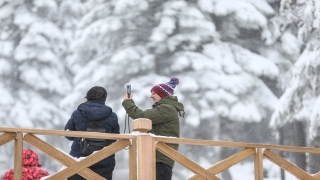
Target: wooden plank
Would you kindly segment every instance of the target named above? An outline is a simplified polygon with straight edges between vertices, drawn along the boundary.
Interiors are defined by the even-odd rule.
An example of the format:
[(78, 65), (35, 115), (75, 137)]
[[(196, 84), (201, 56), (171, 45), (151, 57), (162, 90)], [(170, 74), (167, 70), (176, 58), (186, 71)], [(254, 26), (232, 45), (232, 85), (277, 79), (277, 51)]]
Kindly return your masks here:
[(155, 170), (155, 166), (154, 164), (155, 162), (153, 157), (155, 156), (154, 151), (153, 140), (152, 136), (146, 135), (139, 135), (137, 138), (137, 179), (142, 180), (155, 180), (154, 172)]
[(153, 179), (151, 180), (156, 180), (156, 142), (153, 138), (152, 141), (152, 155), (153, 153), (152, 160), (150, 161), (154, 162), (152, 164), (153, 173), (152, 176), (153, 174)]
[(220, 179), (203, 168), (177, 151), (164, 143), (160, 142), (159, 141), (156, 145), (157, 149), (158, 150), (170, 158), (177, 162), (183, 166), (196, 174), (198, 174), (205, 178), (209, 180), (220, 180)]
[(77, 173), (83, 169), (92, 165), (113, 154), (117, 152), (130, 145), (130, 141), (128, 140), (118, 140), (118, 141), (106, 147), (101, 150), (94, 153), (78, 162), (65, 169), (64, 169), (57, 173), (53, 175), (46, 179), (49, 180), (65, 179)]
[(206, 140), (196, 139), (192, 139), (176, 138), (159, 136), (155, 136), (153, 140), (166, 143), (179, 144), (197, 145), (208, 146), (219, 146), (223, 147), (242, 148), (260, 148), (267, 149), (284, 151), (289, 152), (296, 152), (309, 153), (320, 154), (320, 148), (301, 147), (297, 146), (285, 146), (281, 145), (261, 144), (254, 143), (238, 142), (220, 141)]
[[(215, 175), (223, 171), (240, 162), (250, 157), (256, 153), (256, 150), (253, 148), (248, 148), (233, 155), (219, 162), (207, 169), (210, 173), (215, 174)], [(204, 179), (200, 177), (202, 176), (196, 175), (192, 177), (187, 180), (197, 180)]]
[(129, 180), (137, 180), (137, 142), (136, 138), (133, 138), (132, 141), (131, 145), (129, 147)]
[(23, 133), (17, 133), (14, 145), (14, 155), (15, 153), (14, 160), (14, 180), (20, 180), (22, 176), (22, 161), (23, 143)]
[(0, 138), (0, 146), (1, 146), (15, 139), (16, 137), (16, 133), (5, 133), (1, 135)]
[(305, 179), (312, 180), (316, 180), (316, 178), (315, 178), (306, 172), (295, 165), (291, 163), (285, 159), (273, 152), (267, 149), (267, 150), (264, 151), (263, 155), (272, 162), (274, 163), (283, 169), (287, 171), (299, 179)]
[(320, 179), (320, 172), (319, 172), (314, 175), (313, 176), (314, 178), (319, 179)]
[[(52, 146), (48, 144), (32, 134), (26, 134), (24, 137), (24, 141), (37, 148), (41, 151), (62, 164), (66, 166), (70, 166), (76, 163), (77, 163), (77, 161), (58, 150)], [(90, 178), (99, 180), (103, 180), (105, 179), (88, 168), (84, 168), (86, 169), (81, 170), (78, 174), (87, 179), (91, 179)]]
[(262, 154), (262, 150), (263, 149), (259, 148), (257, 150), (256, 156), (255, 154), (254, 164), (255, 180), (263, 180), (264, 176), (263, 178), (263, 167)]
[(60, 136), (77, 137), (86, 137), (91, 138), (110, 139), (115, 139), (113, 140), (122, 139), (131, 139), (135, 137), (135, 135), (124, 134), (104, 133), (95, 132), (79, 131), (72, 131), (56, 130), (36, 129), (22, 128), (18, 128), (0, 127), (0, 132), (9, 132), (26, 133), (42, 135)]
[(152, 121), (150, 119), (142, 118), (138, 118), (140, 119), (136, 119), (132, 121), (132, 129), (133, 131), (137, 131), (146, 133), (148, 131), (152, 129)]

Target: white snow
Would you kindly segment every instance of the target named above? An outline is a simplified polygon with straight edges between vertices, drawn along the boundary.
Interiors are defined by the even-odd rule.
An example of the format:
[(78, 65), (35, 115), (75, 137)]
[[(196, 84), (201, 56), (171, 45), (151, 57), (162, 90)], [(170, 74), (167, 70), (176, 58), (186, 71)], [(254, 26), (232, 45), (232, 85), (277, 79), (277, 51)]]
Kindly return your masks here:
[(9, 41), (0, 41), (0, 53), (5, 56), (10, 56), (12, 54), (14, 47), (13, 48), (13, 43)]
[[(241, 101), (243, 102), (238, 102), (234, 105), (231, 108), (229, 116), (232, 119), (236, 121), (240, 121), (255, 122), (260, 122), (262, 118), (260, 114), (259, 109), (255, 103), (256, 102), (249, 101), (245, 102)], [(246, 110), (249, 109), (250, 109), (250, 111)]]
[(320, 96), (319, 96), (316, 101), (312, 109), (312, 112), (310, 118), (310, 138), (312, 139), (317, 136), (318, 131), (319, 126), (320, 128), (320, 110), (319, 112), (320, 106)]
[(115, 10), (114, 8), (115, 14), (124, 14), (128, 12), (126, 11), (128, 8), (132, 8), (134, 7), (141, 11), (146, 10), (149, 6), (148, 1), (144, 0), (117, 0), (119, 1), (115, 1)]
[(256, 29), (264, 27), (266, 27), (267, 23), (267, 21), (266, 17), (259, 12), (252, 4), (243, 1), (233, 0), (226, 0), (222, 1), (217, 1), (212, 12), (218, 16), (225, 16), (230, 15), (234, 16), (235, 20), (237, 21), (237, 25), (244, 28), (252, 29)]
[(9, 75), (12, 71), (12, 67), (10, 63), (5, 59), (4, 58), (0, 58), (0, 75)]
[(166, 39), (168, 35), (170, 35), (174, 30), (176, 28), (175, 25), (176, 22), (174, 18), (166, 16), (162, 17), (159, 24), (154, 30), (151, 36), (150, 35), (150, 40), (157, 42), (160, 42)]
[(279, 70), (277, 66), (266, 58), (260, 55), (251, 52), (238, 46), (234, 46), (232, 47), (235, 51), (235, 60), (241, 65), (244, 70), (250, 73), (254, 74), (258, 76), (265, 76), (276, 79), (279, 75)]
[(242, 70), (241, 66), (235, 62), (235, 58), (231, 48), (230, 49), (230, 45), (227, 43), (210, 43), (212, 44), (208, 44), (204, 45), (202, 53), (210, 58), (214, 61), (220, 64), (222, 70), (226, 72), (224, 73), (231, 74), (237, 74), (241, 72)]
[(184, 121), (189, 124), (196, 127), (200, 124), (200, 119), (198, 118), (200, 114), (200, 112), (191, 104), (185, 104), (185, 112), (188, 112), (188, 114), (185, 118)]
[(20, 27), (18, 28), (24, 29), (31, 24), (36, 21), (37, 21), (37, 17), (36, 17), (32, 14), (29, 13), (27, 9), (24, 8), (26, 7), (19, 7), (19, 8), (15, 10), (14, 15), (15, 13), (14, 22), (14, 23), (18, 25)]
[(287, 32), (285, 33), (281, 36), (281, 42), (282, 42), (281, 44), (284, 51), (288, 54), (297, 55), (295, 54), (300, 54), (301, 42), (292, 34)]
[[(2, 96), (0, 103), (0, 107), (4, 106), (8, 106), (7, 107), (13, 104), (14, 102), (14, 98), (10, 91), (7, 89), (5, 87), (1, 82), (0, 85), (0, 93)], [(1, 62), (0, 64), (1, 66)]]
[(221, 65), (217, 62), (207, 57), (202, 54), (190, 51), (184, 51), (186, 52), (181, 52), (176, 54), (176, 59), (171, 66), (171, 69), (174, 71), (182, 71), (186, 69), (187, 68), (191, 68), (197, 71), (209, 70), (216, 71), (220, 70), (221, 69)]

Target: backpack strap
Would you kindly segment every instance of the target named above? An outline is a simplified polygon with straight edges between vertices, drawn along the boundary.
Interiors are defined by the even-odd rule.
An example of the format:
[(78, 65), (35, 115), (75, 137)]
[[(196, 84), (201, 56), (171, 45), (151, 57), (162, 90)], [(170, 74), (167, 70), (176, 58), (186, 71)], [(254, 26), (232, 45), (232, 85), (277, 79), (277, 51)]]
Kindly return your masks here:
[(103, 119), (98, 121), (91, 121), (87, 119), (89, 122), (90, 127), (92, 127), (93, 124), (98, 124), (101, 129), (103, 125), (106, 120), (107, 119)]

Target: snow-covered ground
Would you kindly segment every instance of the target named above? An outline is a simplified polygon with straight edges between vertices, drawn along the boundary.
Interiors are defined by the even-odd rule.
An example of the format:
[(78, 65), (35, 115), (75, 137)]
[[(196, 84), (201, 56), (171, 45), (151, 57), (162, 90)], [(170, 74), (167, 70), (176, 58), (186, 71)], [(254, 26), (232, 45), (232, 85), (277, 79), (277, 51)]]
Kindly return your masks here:
[[(247, 162), (249, 163), (240, 163), (235, 165), (230, 168), (229, 169), (230, 172), (233, 179), (234, 180), (254, 180), (254, 165), (255, 164)], [(264, 180), (281, 180), (280, 173), (280, 168), (271, 162), (267, 160), (263, 160), (263, 164), (264, 168), (267, 172), (265, 178), (264, 176)], [(114, 180), (121, 180), (128, 179), (128, 175), (129, 171), (127, 169), (117, 168), (117, 166), (114, 172), (113, 179)], [(285, 172), (285, 179), (288, 180), (295, 180), (298, 179), (294, 177), (294, 176), (287, 172)], [(188, 175), (187, 176), (188, 172), (186, 172), (186, 177), (191, 177), (192, 173), (190, 171), (190, 175)], [(173, 180), (184, 180), (186, 179), (181, 179), (173, 177)], [(216, 175), (220, 178), (221, 178), (221, 174)]]
[[(238, 164), (230, 168), (230, 172), (234, 180), (254, 180), (254, 164), (252, 163), (247, 163), (243, 164)], [(266, 172), (267, 172), (265, 178), (264, 176), (264, 180), (281, 180), (280, 173), (280, 169), (278, 166), (267, 160), (263, 160), (263, 165)], [(298, 178), (296, 178), (289, 173), (285, 172), (285, 176), (286, 180), (295, 180)]]

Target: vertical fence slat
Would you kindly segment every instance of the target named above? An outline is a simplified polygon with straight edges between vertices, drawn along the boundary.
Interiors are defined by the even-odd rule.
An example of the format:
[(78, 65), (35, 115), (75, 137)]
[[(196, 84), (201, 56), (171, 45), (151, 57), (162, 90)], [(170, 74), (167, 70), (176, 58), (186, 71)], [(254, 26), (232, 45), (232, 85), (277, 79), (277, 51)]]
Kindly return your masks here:
[(154, 172), (155, 170), (154, 160), (153, 156), (155, 156), (152, 149), (155, 149), (153, 144), (153, 139), (151, 136), (147, 135), (141, 135), (137, 136), (137, 179), (140, 180), (155, 180)]
[(21, 180), (22, 176), (22, 160), (23, 142), (23, 133), (16, 133), (16, 138), (14, 144), (14, 155), (15, 153), (14, 160), (14, 180)]
[(156, 143), (154, 139), (152, 139), (152, 148), (151, 150), (153, 155), (152, 158), (151, 162), (152, 162), (153, 178), (152, 180), (156, 180)]
[(137, 139), (135, 138), (132, 139), (132, 143), (129, 147), (129, 180), (137, 180), (137, 159), (136, 161), (137, 155), (137, 141), (136, 143)]
[(255, 180), (263, 180), (263, 169), (262, 154), (262, 148), (257, 148), (257, 150), (254, 160), (254, 168), (255, 176)]

